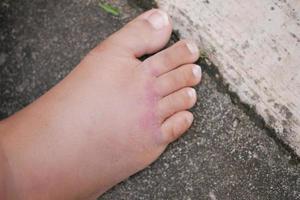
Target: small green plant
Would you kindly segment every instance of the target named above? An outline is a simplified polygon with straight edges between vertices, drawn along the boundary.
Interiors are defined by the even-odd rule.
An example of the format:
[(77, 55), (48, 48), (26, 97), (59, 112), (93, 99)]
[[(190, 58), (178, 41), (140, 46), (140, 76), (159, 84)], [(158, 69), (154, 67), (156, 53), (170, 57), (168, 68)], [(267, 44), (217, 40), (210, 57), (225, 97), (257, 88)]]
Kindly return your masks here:
[(105, 11), (108, 13), (109, 13), (115, 16), (119, 16), (120, 14), (120, 12), (118, 8), (114, 7), (111, 5), (107, 3), (105, 3), (99, 2), (99, 6)]

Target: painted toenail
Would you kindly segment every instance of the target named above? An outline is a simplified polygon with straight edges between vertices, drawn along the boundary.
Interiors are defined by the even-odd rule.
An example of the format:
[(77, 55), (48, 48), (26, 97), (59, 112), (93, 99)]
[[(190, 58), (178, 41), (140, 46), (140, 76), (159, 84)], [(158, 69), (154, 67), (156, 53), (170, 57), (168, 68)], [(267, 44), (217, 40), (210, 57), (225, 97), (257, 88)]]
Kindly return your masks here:
[(196, 92), (195, 89), (191, 88), (188, 90), (188, 94), (190, 98), (194, 98), (196, 96)]
[(193, 75), (198, 78), (200, 78), (202, 73), (201, 68), (200, 66), (196, 65), (195, 65), (192, 70)]
[(186, 43), (188, 48), (192, 54), (198, 54), (199, 50), (197, 46), (194, 42), (190, 41), (186, 41), (188, 42)]
[(148, 17), (148, 20), (153, 27), (158, 30), (163, 28), (169, 24), (169, 20), (168, 15), (164, 12), (160, 10), (158, 10), (152, 14)]

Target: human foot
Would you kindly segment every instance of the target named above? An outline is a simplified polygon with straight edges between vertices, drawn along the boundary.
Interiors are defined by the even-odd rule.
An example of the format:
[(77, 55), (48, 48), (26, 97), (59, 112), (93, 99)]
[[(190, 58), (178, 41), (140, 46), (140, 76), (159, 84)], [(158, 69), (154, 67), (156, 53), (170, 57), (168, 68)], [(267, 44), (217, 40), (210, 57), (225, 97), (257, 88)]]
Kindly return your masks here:
[[(18, 199), (84, 199), (98, 196), (114, 185), (147, 166), (161, 154), (168, 144), (176, 139), (189, 128), (193, 120), (193, 115), (186, 110), (192, 107), (196, 101), (196, 91), (189, 87), (199, 83), (201, 76), (201, 70), (199, 66), (193, 64), (198, 58), (198, 48), (190, 41), (181, 41), (141, 62), (137, 58), (145, 54), (152, 54), (163, 48), (169, 39), (172, 29), (170, 20), (164, 11), (152, 10), (143, 14), (107, 39), (89, 53), (83, 60), (65, 79), (36, 101), (21, 111), (1, 123), (2, 136), (1, 143), (9, 166), (11, 183), (6, 191), (15, 191)], [(8, 197), (12, 192), (6, 192)]]

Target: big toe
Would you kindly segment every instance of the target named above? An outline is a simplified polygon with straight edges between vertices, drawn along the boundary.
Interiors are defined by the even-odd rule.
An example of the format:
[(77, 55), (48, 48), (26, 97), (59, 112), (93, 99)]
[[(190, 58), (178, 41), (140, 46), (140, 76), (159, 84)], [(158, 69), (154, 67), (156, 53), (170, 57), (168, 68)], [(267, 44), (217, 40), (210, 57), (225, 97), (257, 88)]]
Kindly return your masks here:
[(145, 54), (150, 54), (154, 53), (158, 51), (165, 46), (169, 39), (172, 31), (171, 21), (167, 13), (161, 10), (157, 9), (153, 9), (146, 12), (127, 24), (123, 28), (112, 35), (99, 46), (110, 46), (110, 48), (114, 48), (115, 51), (122, 51), (123, 54), (127, 54), (130, 56), (140, 57)]

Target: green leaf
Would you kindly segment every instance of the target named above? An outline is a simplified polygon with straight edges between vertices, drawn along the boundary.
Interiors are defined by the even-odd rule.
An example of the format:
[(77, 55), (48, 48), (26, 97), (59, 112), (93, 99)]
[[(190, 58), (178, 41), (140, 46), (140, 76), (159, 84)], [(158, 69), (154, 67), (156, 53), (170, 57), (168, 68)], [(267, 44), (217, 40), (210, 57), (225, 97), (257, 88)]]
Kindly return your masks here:
[(106, 3), (103, 3), (99, 2), (99, 6), (105, 11), (108, 13), (112, 14), (113, 15), (118, 16), (120, 13), (119, 9), (112, 6)]

